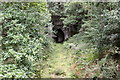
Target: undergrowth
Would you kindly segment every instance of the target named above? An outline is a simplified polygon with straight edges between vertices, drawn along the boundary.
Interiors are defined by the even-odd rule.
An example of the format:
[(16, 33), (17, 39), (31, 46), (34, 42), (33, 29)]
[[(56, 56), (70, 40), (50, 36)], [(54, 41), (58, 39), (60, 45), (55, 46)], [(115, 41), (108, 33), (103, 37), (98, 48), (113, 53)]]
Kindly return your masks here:
[(99, 58), (101, 55), (99, 55), (98, 50), (98, 49), (93, 46), (95, 46), (94, 44), (91, 48), (91, 44), (83, 42), (81, 39), (81, 42), (78, 44), (77, 45), (78, 42), (74, 40), (75, 39), (73, 38), (77, 36), (74, 36), (73, 37), (68, 40), (68, 41), (63, 44), (66, 45), (68, 49), (70, 49), (74, 50), (73, 56), (74, 62), (73, 60), (74, 65), (74, 69), (73, 72), (72, 77), (81, 78), (92, 78), (90, 77), (95, 78), (120, 78), (119, 75), (120, 66), (118, 60), (115, 60), (111, 54), (114, 54), (112, 53), (107, 52), (106, 54), (105, 54), (101, 56), (103, 57)]

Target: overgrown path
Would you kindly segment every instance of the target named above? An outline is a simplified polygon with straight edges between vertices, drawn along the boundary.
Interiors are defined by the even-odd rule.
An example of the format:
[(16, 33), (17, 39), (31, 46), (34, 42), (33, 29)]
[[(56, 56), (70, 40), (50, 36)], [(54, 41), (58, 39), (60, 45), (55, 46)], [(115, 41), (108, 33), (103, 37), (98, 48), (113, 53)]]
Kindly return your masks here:
[(63, 44), (57, 44), (53, 45), (55, 46), (54, 52), (50, 58), (49, 58), (47, 62), (47, 66), (46, 67), (45, 66), (42, 74), (42, 78), (71, 78), (72, 74), (72, 69), (71, 68), (73, 60), (72, 57), (72, 50), (67, 50), (69, 49), (65, 48)]

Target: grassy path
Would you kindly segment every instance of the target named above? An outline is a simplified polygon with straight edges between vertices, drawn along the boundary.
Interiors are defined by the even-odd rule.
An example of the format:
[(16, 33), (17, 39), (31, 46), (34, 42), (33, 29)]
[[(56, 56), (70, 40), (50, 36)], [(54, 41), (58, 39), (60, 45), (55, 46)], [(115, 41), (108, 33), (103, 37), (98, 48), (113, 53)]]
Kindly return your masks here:
[(64, 44), (55, 44), (55, 47), (53, 55), (49, 58), (47, 62), (47, 66), (46, 67), (45, 66), (42, 74), (42, 78), (71, 78), (72, 74), (71, 68), (73, 60), (72, 57), (72, 51), (67, 49), (62, 45)]
[[(72, 49), (68, 49), (64, 47), (68, 44), (54, 44), (54, 50), (50, 57), (49, 58), (46, 62), (44, 67), (43, 70), (42, 75), (41, 73), (41, 78), (93, 78), (97, 76), (100, 77), (100, 78), (108, 76), (109, 77), (114, 76), (115, 71), (114, 73), (113, 71), (118, 70), (120, 70), (115, 66), (120, 64), (118, 64), (117, 65), (113, 59), (107, 59), (103, 58), (102, 60), (96, 62), (95, 60), (95, 62), (93, 61), (97, 58), (93, 56), (97, 55), (95, 54), (94, 53), (93, 48), (85, 47), (88, 45), (86, 44), (87, 45), (81, 44), (79, 47), (79, 49), (83, 49), (81, 50), (88, 48), (88, 49), (84, 51), (86, 52), (80, 52), (79, 55), (75, 54), (76, 55), (72, 54), (75, 53), (75, 49), (74, 48)], [(119, 77), (119, 72), (118, 72), (116, 77), (120, 78)], [(105, 69), (104, 68), (104, 67), (108, 67), (107, 70)], [(105, 66), (102, 65), (105, 64)], [(105, 76), (104, 75), (105, 73)]]

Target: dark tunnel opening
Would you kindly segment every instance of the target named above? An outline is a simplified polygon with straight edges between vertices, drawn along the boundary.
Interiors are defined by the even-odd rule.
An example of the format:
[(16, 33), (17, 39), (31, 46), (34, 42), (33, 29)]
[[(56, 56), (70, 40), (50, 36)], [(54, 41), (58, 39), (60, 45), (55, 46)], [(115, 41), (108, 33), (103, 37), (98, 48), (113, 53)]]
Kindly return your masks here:
[(64, 40), (64, 36), (65, 38), (64, 33), (61, 29), (57, 29), (55, 34), (55, 38), (54, 39), (56, 43), (62, 43)]

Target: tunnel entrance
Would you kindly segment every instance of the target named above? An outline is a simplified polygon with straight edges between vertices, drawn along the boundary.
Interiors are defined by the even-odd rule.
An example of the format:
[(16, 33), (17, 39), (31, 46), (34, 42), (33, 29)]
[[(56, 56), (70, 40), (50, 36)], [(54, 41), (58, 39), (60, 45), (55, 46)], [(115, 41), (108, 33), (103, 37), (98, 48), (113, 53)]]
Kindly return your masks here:
[(57, 29), (56, 31), (55, 38), (54, 38), (57, 43), (62, 43), (64, 40), (64, 33), (61, 29)]

